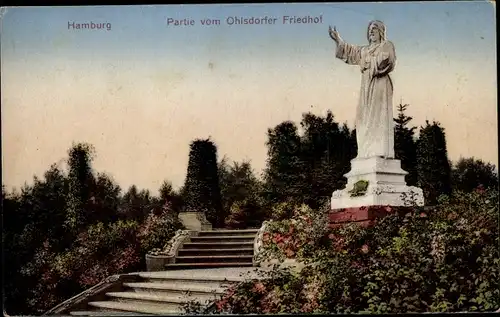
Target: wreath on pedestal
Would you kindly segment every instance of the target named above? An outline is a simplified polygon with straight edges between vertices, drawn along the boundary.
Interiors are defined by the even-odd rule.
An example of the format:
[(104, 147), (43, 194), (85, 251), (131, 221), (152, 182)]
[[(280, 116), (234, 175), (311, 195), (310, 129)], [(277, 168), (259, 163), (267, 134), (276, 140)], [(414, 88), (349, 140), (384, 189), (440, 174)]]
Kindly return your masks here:
[(357, 197), (362, 196), (366, 194), (369, 183), (368, 181), (363, 180), (359, 180), (354, 184), (353, 189), (352, 189), (347, 193), (349, 193), (351, 197)]

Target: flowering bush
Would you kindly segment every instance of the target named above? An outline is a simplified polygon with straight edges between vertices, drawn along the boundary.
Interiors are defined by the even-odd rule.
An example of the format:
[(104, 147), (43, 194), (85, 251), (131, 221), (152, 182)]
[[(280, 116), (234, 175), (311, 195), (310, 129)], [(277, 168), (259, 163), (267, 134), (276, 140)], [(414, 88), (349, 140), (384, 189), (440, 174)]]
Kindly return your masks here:
[(263, 246), (261, 251), (257, 257), (261, 260), (268, 259), (266, 260), (277, 259), (281, 261), (285, 259), (300, 258), (306, 260), (309, 256), (311, 251), (323, 242), (328, 229), (328, 213), (325, 211), (316, 211), (304, 204), (293, 209), (292, 218), (279, 221), (273, 221), (269, 222), (263, 235)]
[(180, 221), (177, 214), (169, 206), (165, 206), (160, 215), (157, 215), (150, 213), (139, 230), (138, 235), (137, 235), (140, 241), (141, 249), (144, 254), (153, 249), (163, 247), (175, 234), (178, 229), (183, 229), (183, 226)]
[(49, 241), (46, 241), (36, 253), (34, 259), (22, 268), (21, 272), (24, 276), (36, 278), (36, 285), (30, 292), (30, 299), (28, 304), (34, 311), (43, 312), (68, 298), (81, 292), (85, 289), (94, 285), (111, 275), (143, 270), (145, 265), (145, 254), (150, 250), (157, 247), (161, 247), (172, 238), (177, 229), (182, 228), (176, 214), (172, 213), (168, 207), (159, 215), (150, 214), (142, 224), (130, 220), (126, 221), (120, 220), (116, 222), (107, 224), (99, 223), (92, 225), (78, 235), (75, 242), (71, 248), (59, 253), (53, 251)]
[(79, 290), (95, 285), (108, 276), (117, 273), (121, 273), (125, 271), (133, 271), (139, 269), (141, 264), (140, 253), (140, 249), (137, 242), (136, 233), (138, 225), (135, 221), (120, 221), (107, 225), (100, 223), (89, 226), (87, 230), (79, 235), (76, 241), (74, 248), (65, 252), (46, 257), (48, 260), (42, 271), (42, 275), (52, 279), (63, 285), (69, 282), (72, 284), (77, 283)]
[[(214, 303), (217, 313), (245, 313), (391, 313), (426, 312), (493, 311), (500, 307), (500, 293), (497, 282), (500, 274), (498, 216), (498, 191), (480, 190), (472, 193), (455, 193), (450, 197), (441, 197), (441, 203), (431, 211), (415, 207), (411, 213), (393, 213), (379, 220), (375, 226), (366, 228), (352, 224), (331, 229), (321, 243), (313, 243), (314, 248), (309, 253), (311, 263), (297, 273), (282, 268), (274, 270), (270, 276), (263, 276), (263, 280), (253, 280), (242, 283), (227, 291), (224, 297)], [(272, 229), (271, 242), (277, 232), (282, 233), (282, 239), (275, 239), (274, 245), (286, 246), (293, 245), (286, 240), (288, 231), (297, 232), (297, 236), (301, 236), (296, 224), (291, 229), (282, 224), (279, 228)], [(303, 246), (303, 240), (299, 239), (299, 244)]]
[(234, 314), (241, 314), (262, 313), (266, 314), (277, 313), (296, 313), (301, 312), (301, 308), (311, 302), (310, 297), (306, 296), (310, 293), (303, 290), (303, 277), (289, 271), (277, 268), (265, 276), (266, 280), (252, 280), (232, 285), (225, 293), (220, 300), (215, 301), (215, 312), (228, 312)]

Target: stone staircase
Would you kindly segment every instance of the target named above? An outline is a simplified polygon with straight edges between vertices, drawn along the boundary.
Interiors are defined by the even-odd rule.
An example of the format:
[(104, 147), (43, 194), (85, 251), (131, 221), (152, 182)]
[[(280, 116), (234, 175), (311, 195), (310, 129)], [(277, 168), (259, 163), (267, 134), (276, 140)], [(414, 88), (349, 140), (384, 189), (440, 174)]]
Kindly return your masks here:
[(253, 260), (255, 239), (258, 229), (248, 229), (244, 230), (220, 230), (200, 231), (183, 243), (178, 250), (174, 263), (166, 264), (164, 271), (150, 272), (140, 272), (113, 276), (84, 292), (51, 309), (45, 315), (103, 316), (112, 315), (150, 315), (179, 314), (183, 312), (182, 306), (186, 303), (192, 301), (205, 305), (208, 301), (221, 296), (229, 284), (243, 281), (248, 278), (259, 278)]
[(204, 268), (233, 267), (249, 267), (253, 266), (254, 242), (258, 229), (248, 229), (244, 230), (222, 230), (200, 231), (197, 236), (191, 237), (189, 242), (184, 242), (179, 250), (174, 263), (166, 265), (166, 270), (181, 269)]
[(85, 304), (69, 310), (63, 315), (84, 316), (129, 315), (152, 315), (179, 314), (183, 313), (182, 305), (190, 300), (204, 305), (208, 301), (216, 298), (220, 298), (227, 286), (233, 283), (242, 282), (245, 278), (242, 274), (252, 274), (251, 269), (237, 268), (227, 268), (224, 269), (181, 270), (157, 272), (148, 272), (136, 273), (136, 280), (132, 282), (124, 282), (120, 291), (104, 292), (100, 299), (90, 301)]

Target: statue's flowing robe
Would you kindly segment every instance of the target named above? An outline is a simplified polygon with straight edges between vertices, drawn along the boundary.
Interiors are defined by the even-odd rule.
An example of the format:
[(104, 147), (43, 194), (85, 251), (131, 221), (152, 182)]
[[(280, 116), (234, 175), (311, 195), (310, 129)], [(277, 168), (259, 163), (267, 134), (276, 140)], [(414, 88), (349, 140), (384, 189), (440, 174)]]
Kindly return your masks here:
[(361, 83), (361, 87), (357, 109), (356, 120), (356, 134), (358, 149), (358, 153), (357, 158), (365, 158), (377, 156), (388, 158), (394, 158), (394, 137), (393, 106), (392, 102), (393, 96), (393, 85), (389, 73), (394, 69), (396, 59), (394, 45), (389, 41), (384, 41), (379, 44), (372, 44), (368, 46), (355, 46), (342, 41), (337, 45), (336, 57), (351, 65), (358, 65), (361, 69), (362, 76)]

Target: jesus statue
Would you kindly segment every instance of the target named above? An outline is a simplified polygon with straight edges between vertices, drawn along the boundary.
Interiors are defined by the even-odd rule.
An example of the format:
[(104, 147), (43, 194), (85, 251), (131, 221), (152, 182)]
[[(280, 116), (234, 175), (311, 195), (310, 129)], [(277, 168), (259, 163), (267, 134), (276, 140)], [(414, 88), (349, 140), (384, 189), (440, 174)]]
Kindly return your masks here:
[(335, 28), (329, 27), (329, 35), (336, 44), (336, 57), (351, 65), (359, 65), (361, 72), (361, 86), (355, 124), (358, 149), (357, 158), (381, 157), (388, 159), (394, 159), (394, 135), (393, 112), (393, 84), (389, 73), (394, 70), (396, 60), (394, 44), (386, 39), (386, 28), (382, 21), (371, 21), (368, 26), (367, 33), (368, 45), (358, 46), (346, 43)]

